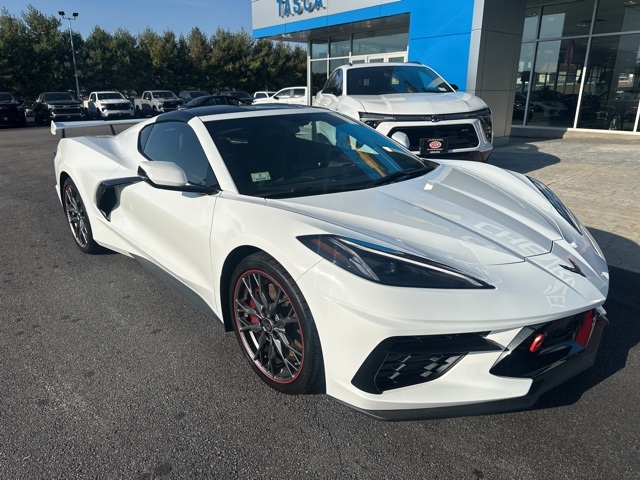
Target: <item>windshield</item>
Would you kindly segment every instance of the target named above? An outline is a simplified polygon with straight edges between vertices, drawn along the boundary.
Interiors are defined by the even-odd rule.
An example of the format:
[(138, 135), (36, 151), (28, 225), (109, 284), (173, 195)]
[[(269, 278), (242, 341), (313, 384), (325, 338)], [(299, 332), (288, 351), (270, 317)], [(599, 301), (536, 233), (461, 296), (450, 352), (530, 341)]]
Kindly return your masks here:
[(73, 96), (69, 93), (65, 92), (54, 92), (50, 93), (45, 93), (44, 96), (44, 100), (47, 101), (67, 101), (71, 100), (72, 101), (74, 100)]
[(100, 100), (115, 99), (124, 99), (124, 97), (118, 92), (109, 92), (105, 93), (98, 93), (96, 97)]
[(212, 121), (205, 123), (240, 193), (251, 196), (271, 198), (284, 198), (340, 192), (369, 188), (382, 183), (385, 178), (398, 182), (434, 168), (408, 152), (388, 138), (363, 125), (330, 112), (320, 112), (283, 114)]
[(347, 71), (347, 95), (372, 95), (418, 93), (445, 93), (454, 91), (445, 81), (431, 69), (425, 66), (405, 65), (395, 65), (387, 66), (377, 65), (372, 67), (354, 68)]
[(0, 102), (7, 102), (16, 101), (12, 94), (10, 93), (0, 92)]
[(156, 91), (152, 93), (155, 98), (176, 98), (176, 96), (173, 92), (169, 91)]

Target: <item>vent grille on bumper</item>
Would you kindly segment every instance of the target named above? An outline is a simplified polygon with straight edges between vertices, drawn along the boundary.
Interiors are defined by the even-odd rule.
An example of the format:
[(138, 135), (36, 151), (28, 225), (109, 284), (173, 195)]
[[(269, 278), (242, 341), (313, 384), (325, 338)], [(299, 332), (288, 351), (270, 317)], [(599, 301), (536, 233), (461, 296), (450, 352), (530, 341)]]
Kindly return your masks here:
[(434, 380), (441, 376), (469, 352), (501, 351), (501, 347), (495, 343), (484, 338), (487, 333), (477, 333), (414, 337), (394, 337), (386, 339), (377, 346), (366, 359), (352, 380), (352, 384), (365, 392), (379, 394), (389, 390), (427, 382)]
[(490, 373), (500, 376), (524, 378), (534, 378), (560, 365), (575, 355), (584, 351), (596, 323), (601, 318), (599, 312), (594, 309), (589, 311), (547, 323), (526, 327), (513, 340), (491, 369)]
[(410, 150), (420, 150), (420, 140), (424, 138), (448, 138), (448, 150), (457, 149), (478, 147), (479, 141), (475, 128), (472, 124), (457, 124), (455, 125), (421, 126), (395, 127), (388, 134), (389, 138), (398, 131), (403, 132), (408, 136), (410, 144)]

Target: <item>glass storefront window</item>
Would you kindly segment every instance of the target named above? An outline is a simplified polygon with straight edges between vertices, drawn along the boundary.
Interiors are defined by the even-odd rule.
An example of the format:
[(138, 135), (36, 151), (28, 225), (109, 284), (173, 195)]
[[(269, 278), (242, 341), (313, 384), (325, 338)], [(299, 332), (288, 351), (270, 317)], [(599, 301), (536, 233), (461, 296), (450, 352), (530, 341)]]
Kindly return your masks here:
[(531, 77), (535, 48), (535, 43), (524, 43), (521, 47), (520, 57), (518, 67), (518, 72), (516, 80), (516, 89), (512, 120), (514, 124), (521, 124), (526, 117), (526, 121), (531, 120), (535, 112), (530, 105), (527, 116), (525, 115), (526, 103), (526, 98)]
[(380, 31), (357, 33), (353, 35), (353, 50), (352, 55), (356, 56), (361, 55), (367, 55), (384, 53), (388, 53), (406, 50), (408, 43), (408, 32), (406, 28), (398, 28)]
[(347, 57), (348, 58), (335, 59), (331, 59), (329, 65), (329, 69), (330, 73), (338, 67), (349, 63), (349, 58)]
[(634, 127), (640, 99), (640, 63), (637, 56), (640, 51), (640, 33), (631, 35), (619, 35), (593, 38), (587, 67), (588, 71), (581, 104), (578, 127), (589, 128), (632, 131)]
[(544, 6), (542, 12), (542, 16), (540, 28), (540, 39), (549, 38), (557, 38), (565, 36), (587, 35), (589, 34), (595, 0), (581, 0), (577, 1), (569, 2), (559, 4)]
[(312, 82), (311, 94), (314, 95), (317, 91), (321, 90), (329, 74), (328, 67), (328, 60), (316, 60), (310, 62), (311, 74), (311, 84)]
[(327, 58), (328, 54), (328, 40), (311, 40), (311, 59), (316, 59)]
[(536, 35), (537, 31), (540, 8), (538, 6), (533, 8), (527, 8), (525, 18), (523, 33), (523, 42), (533, 41), (537, 38)]
[(570, 39), (539, 42), (538, 45), (534, 70), (530, 80), (532, 83), (529, 104), (533, 112), (526, 125), (557, 127), (573, 127), (580, 86), (580, 77), (584, 64), (587, 43), (586, 39)]
[(594, 28), (594, 33), (610, 33), (640, 30), (640, 1), (636, 0), (600, 0)]
[(330, 47), (329, 51), (330, 57), (347, 57), (350, 55), (351, 39), (350, 35), (343, 36), (336, 36), (330, 38)]

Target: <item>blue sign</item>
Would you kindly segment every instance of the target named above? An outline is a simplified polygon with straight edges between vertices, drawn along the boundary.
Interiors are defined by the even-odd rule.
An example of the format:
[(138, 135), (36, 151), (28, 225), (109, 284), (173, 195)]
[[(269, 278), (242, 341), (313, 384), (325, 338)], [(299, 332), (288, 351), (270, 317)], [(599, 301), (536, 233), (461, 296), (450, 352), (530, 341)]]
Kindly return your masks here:
[(300, 15), (305, 12), (312, 12), (319, 9), (324, 8), (323, 0), (276, 0), (279, 10), (279, 16), (284, 17), (294, 15)]

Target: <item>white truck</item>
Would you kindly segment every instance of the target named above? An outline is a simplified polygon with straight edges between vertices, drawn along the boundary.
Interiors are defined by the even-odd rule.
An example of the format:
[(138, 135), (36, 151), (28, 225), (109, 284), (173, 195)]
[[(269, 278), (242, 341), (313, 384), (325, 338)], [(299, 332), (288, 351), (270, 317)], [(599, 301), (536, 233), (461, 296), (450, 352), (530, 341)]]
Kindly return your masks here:
[(141, 98), (133, 98), (135, 113), (135, 115), (139, 117), (144, 116), (151, 116), (175, 110), (181, 105), (185, 103), (184, 100), (175, 95), (173, 92), (166, 90), (152, 90), (148, 91), (144, 91)]
[(448, 83), (433, 70), (425, 65), (411, 63), (392, 63), (343, 65), (334, 70), (321, 90), (314, 98), (313, 105), (338, 111), (364, 123), (399, 142), (413, 152), (424, 157), (443, 157), (486, 161), (493, 148), (492, 112), (483, 100), (473, 95), (458, 91), (457, 86)]
[(83, 107), (84, 113), (87, 118), (107, 119), (120, 118), (131, 118), (135, 115), (131, 102), (127, 99), (118, 91), (97, 91), (90, 93), (89, 97), (83, 101)]

